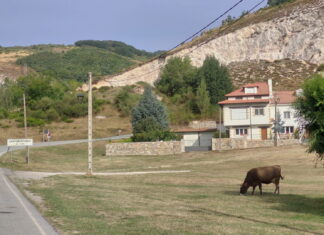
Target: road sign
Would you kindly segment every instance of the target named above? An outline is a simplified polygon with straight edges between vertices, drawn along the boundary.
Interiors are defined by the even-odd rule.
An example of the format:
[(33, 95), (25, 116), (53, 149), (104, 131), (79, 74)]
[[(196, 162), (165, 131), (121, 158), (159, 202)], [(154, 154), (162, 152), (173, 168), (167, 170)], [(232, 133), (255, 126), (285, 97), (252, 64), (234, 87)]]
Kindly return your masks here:
[(10, 146), (32, 146), (33, 144), (33, 139), (7, 139), (7, 144), (8, 148)]

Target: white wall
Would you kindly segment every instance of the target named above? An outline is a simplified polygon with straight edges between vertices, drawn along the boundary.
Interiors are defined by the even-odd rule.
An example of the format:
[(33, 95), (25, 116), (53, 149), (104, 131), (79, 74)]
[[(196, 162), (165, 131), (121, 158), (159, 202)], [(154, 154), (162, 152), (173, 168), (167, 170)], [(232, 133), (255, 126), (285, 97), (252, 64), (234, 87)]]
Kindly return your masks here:
[[(224, 123), (225, 126), (243, 126), (245, 125), (250, 126), (250, 124), (255, 125), (269, 125), (271, 124), (270, 117), (270, 106), (268, 105), (251, 105), (253, 106), (247, 105), (225, 105), (223, 109), (223, 113)], [(247, 111), (246, 119), (242, 120), (232, 120), (231, 109), (232, 108), (237, 108), (239, 107), (246, 107), (246, 113)], [(264, 109), (264, 115), (255, 115), (255, 107), (263, 107)], [(251, 114), (251, 119), (250, 116), (250, 112)]]
[[(230, 138), (242, 138), (251, 139), (251, 130), (252, 132), (252, 140), (260, 140), (261, 138), (261, 128), (259, 127), (254, 126), (251, 128), (248, 126), (244, 126), (240, 127), (231, 127), (230, 130)], [(246, 128), (248, 132), (248, 134), (243, 136), (240, 135), (236, 135), (236, 129), (238, 128)], [(269, 139), (269, 135), (267, 133), (268, 137)]]
[(183, 133), (183, 136), (184, 144), (186, 147), (195, 146), (199, 146), (210, 147), (212, 144), (213, 132), (203, 132), (199, 133)]

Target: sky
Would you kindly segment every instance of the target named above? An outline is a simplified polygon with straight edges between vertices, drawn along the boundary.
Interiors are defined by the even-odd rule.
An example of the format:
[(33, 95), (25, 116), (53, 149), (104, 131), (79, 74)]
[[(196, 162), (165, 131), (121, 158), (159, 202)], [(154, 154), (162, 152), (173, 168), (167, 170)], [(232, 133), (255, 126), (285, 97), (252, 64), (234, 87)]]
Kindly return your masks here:
[[(0, 12), (0, 46), (26, 46), (38, 44), (63, 44), (70, 45), (79, 40), (117, 40), (148, 51), (165, 50), (170, 49), (200, 29), (235, 4), (239, 0), (0, 0), (1, 5)], [(261, 0), (244, 0), (241, 4), (228, 14), (239, 16), (243, 10), (250, 9)], [(260, 7), (267, 5), (265, 0)], [(221, 21), (213, 25), (218, 26)]]

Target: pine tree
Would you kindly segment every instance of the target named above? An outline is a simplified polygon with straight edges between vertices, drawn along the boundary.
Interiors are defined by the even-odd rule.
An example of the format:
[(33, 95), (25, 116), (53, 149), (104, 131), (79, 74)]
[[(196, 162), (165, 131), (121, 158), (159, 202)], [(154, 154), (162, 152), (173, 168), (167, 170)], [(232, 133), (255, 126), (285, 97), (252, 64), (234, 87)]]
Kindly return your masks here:
[(151, 88), (147, 87), (146, 86), (143, 96), (139, 102), (139, 104), (133, 109), (132, 114), (132, 123), (133, 127), (141, 120), (150, 117), (154, 119), (162, 129), (168, 129), (169, 125), (167, 115), (166, 109), (165, 108), (159, 100), (153, 95), (152, 90)]
[(233, 87), (230, 78), (228, 70), (225, 66), (221, 65), (217, 59), (213, 56), (208, 56), (205, 60), (202, 67), (199, 69), (198, 73), (200, 80), (204, 79), (207, 85), (207, 90), (209, 94), (210, 98), (211, 104), (216, 104), (220, 101), (224, 99), (225, 94), (226, 94), (232, 91)]
[(206, 83), (204, 79), (202, 79), (197, 91), (196, 100), (197, 98), (197, 105), (202, 116), (203, 117), (205, 118), (208, 114), (209, 109), (210, 105), (210, 98), (207, 90)]

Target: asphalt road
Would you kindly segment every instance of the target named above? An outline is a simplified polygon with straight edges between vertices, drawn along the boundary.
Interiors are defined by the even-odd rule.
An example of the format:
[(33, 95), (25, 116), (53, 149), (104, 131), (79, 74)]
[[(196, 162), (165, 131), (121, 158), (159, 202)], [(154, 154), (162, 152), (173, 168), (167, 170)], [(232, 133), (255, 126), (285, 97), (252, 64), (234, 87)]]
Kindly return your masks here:
[[(53, 228), (41, 215), (37, 210), (20, 192), (14, 184), (10, 181), (8, 177), (11, 173), (9, 170), (0, 168), (0, 235), (47, 235), (58, 234)], [(42, 147), (82, 143), (88, 143), (87, 138), (82, 140), (57, 141), (49, 142), (36, 143), (31, 147)], [(123, 135), (121, 136), (116, 136), (98, 139), (94, 139), (93, 141), (100, 141), (121, 139), (130, 137), (132, 135)], [(0, 156), (9, 151), (21, 149), (21, 147), (7, 149), (9, 148), (6, 146), (0, 146)]]
[(51, 235), (58, 234), (53, 228), (41, 215), (37, 210), (20, 192), (13, 183), (9, 180), (8, 175), (10, 175), (10, 171), (0, 168), (0, 235)]
[[(58, 141), (44, 142), (34, 143), (34, 145), (30, 147), (33, 147), (31, 148), (37, 147), (41, 147), (54, 146), (72, 144), (83, 143), (87, 143), (88, 141), (88, 139), (82, 139), (80, 140), (76, 140)], [(110, 137), (97, 139), (93, 139), (93, 142), (100, 141), (110, 140), (114, 140), (128, 138), (132, 136), (133, 135), (130, 134), (126, 135), (114, 136)], [(8, 149), (9, 148), (5, 145), (0, 146), (0, 156), (1, 156), (7, 152), (10, 151), (12, 151), (24, 148), (25, 147), (12, 147)], [(0, 234), (1, 235), (1, 231)]]

